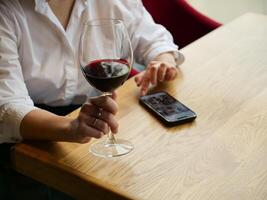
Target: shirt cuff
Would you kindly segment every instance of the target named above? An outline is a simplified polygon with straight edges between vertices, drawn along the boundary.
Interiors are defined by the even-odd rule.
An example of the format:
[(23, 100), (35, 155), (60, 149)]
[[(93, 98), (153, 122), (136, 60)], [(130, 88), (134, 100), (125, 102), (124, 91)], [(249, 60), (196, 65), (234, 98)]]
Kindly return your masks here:
[(177, 66), (177, 67), (181, 65), (184, 62), (185, 58), (183, 54), (176, 49), (178, 48), (170, 47), (156, 47), (158, 48), (153, 48), (153, 49), (149, 54), (147, 57), (147, 59), (145, 61), (145, 66), (146, 66), (154, 59), (160, 54), (167, 52), (172, 52), (174, 56)]
[(23, 139), (20, 133), (20, 127), (22, 119), (24, 118), (26, 114), (27, 114), (33, 110), (38, 109), (38, 108), (31, 105), (19, 104), (13, 103), (11, 104), (7, 104), (3, 105), (0, 109), (0, 143), (17, 143), (23, 140)]

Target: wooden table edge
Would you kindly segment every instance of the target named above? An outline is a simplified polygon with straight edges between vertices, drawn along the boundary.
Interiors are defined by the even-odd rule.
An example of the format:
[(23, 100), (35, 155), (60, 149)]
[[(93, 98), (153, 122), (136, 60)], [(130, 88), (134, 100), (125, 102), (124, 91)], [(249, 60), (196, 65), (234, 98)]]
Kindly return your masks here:
[[(87, 175), (78, 171), (73, 172), (73, 169), (63, 164), (48, 156), (44, 158), (44, 156), (36, 158), (38, 155), (37, 149), (32, 149), (29, 145), (21, 143), (12, 148), (11, 152), (11, 156), (12, 164), (15, 170), (20, 173), (24, 175), (32, 178), (42, 183), (52, 187), (58, 190), (68, 194), (76, 199), (119, 199), (135, 199), (110, 185)], [(79, 187), (70, 187), (73, 185), (77, 185), (78, 183)], [(35, 152), (33, 156), (31, 152)], [(43, 174), (47, 174), (44, 178)], [(22, 163), (28, 163), (26, 165)], [(65, 180), (62, 180), (63, 176)], [(59, 181), (58, 177), (61, 178)]]

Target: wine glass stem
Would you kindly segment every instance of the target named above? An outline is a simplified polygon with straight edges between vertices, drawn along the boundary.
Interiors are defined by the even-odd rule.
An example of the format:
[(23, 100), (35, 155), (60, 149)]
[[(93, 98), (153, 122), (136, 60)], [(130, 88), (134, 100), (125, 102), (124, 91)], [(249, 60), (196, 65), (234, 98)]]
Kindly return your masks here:
[[(116, 142), (114, 135), (110, 130), (107, 136), (106, 142), (104, 142), (108, 145), (111, 144), (115, 144)], [(112, 96), (112, 93), (110, 92), (103, 92), (101, 96)]]
[(106, 144), (115, 144), (116, 142), (114, 135), (111, 131), (108, 133), (107, 141), (106, 139)]

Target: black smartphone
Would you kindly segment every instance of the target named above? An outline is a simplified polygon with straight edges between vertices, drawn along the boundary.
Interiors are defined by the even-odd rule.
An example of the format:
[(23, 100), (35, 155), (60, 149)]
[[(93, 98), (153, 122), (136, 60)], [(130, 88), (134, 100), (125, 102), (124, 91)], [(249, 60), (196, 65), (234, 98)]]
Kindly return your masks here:
[(194, 112), (186, 106), (169, 94), (163, 91), (151, 94), (140, 97), (139, 101), (141, 105), (142, 105), (146, 108), (159, 119), (167, 126), (173, 126), (184, 123), (193, 121), (197, 116), (195, 112)]

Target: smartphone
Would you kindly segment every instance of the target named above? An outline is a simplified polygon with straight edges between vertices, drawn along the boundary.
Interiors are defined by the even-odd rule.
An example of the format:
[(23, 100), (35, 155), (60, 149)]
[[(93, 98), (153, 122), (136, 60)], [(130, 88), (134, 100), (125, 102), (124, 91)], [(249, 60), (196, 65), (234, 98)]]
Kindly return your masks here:
[(173, 126), (193, 121), (197, 116), (195, 112), (190, 109), (179, 101), (169, 94), (166, 92), (163, 91), (151, 94), (140, 97), (139, 101), (141, 105), (143, 105), (149, 111), (158, 118), (162, 122), (167, 126)]

